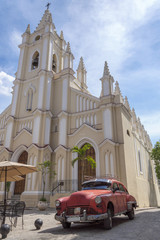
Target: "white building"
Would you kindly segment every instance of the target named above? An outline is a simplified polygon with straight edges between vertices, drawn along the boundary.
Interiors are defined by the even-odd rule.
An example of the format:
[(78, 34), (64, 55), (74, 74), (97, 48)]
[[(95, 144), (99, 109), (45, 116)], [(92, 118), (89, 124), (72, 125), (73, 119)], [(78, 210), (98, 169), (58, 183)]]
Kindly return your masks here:
[[(73, 69), (73, 63), (74, 57), (69, 44), (64, 39), (62, 31), (59, 37), (52, 21), (52, 17), (50, 11), (46, 10), (39, 24), (33, 33), (31, 33), (29, 24), (22, 37), (22, 43), (20, 49), (19, 63), (14, 83), (12, 102), (0, 115), (0, 161), (8, 160), (26, 163), (36, 165), (46, 160), (51, 160), (56, 172), (55, 180), (47, 176), (46, 191), (46, 195), (49, 201), (50, 191), (57, 181), (64, 180), (63, 192), (70, 192), (76, 190), (80, 187), (81, 180), (81, 166), (76, 165), (72, 169), (71, 160), (76, 156), (71, 153), (71, 148), (76, 145), (81, 148), (85, 143), (90, 143), (92, 146), (89, 153), (95, 158), (96, 164), (96, 170), (91, 170), (90, 166), (86, 164), (85, 171), (85, 176), (91, 176), (102, 177), (108, 175), (116, 177), (124, 183), (131, 194), (135, 196), (140, 206), (155, 206), (160, 205), (159, 193), (153, 165), (149, 153), (152, 147), (149, 137), (134, 110), (131, 111), (127, 98), (123, 99), (118, 82), (114, 84), (114, 80), (110, 73), (106, 61), (101, 79), (102, 87), (101, 96), (98, 98), (90, 94), (87, 87), (86, 74), (85, 66), (82, 57), (80, 60), (76, 75)], [(11, 184), (10, 195), (20, 194), (21, 199), (25, 200), (28, 206), (35, 206), (42, 193), (42, 179), (40, 173), (34, 173), (26, 176), (25, 180)], [(3, 193), (3, 184), (1, 184), (1, 198)]]

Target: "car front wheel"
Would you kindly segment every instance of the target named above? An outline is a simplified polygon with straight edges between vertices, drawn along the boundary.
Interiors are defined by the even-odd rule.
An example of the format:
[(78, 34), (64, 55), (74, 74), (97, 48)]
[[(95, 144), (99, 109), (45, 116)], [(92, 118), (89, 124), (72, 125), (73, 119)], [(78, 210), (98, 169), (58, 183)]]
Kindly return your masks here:
[(132, 220), (133, 220), (135, 215), (134, 212), (134, 208), (132, 208), (132, 209), (129, 213), (128, 211), (128, 215), (127, 213), (129, 219)]
[(108, 213), (108, 217), (105, 219), (104, 220), (104, 227), (106, 230), (110, 230), (112, 227), (112, 214), (110, 208), (108, 208), (107, 213)]
[(71, 224), (72, 223), (66, 222), (61, 222), (64, 229), (70, 228)]

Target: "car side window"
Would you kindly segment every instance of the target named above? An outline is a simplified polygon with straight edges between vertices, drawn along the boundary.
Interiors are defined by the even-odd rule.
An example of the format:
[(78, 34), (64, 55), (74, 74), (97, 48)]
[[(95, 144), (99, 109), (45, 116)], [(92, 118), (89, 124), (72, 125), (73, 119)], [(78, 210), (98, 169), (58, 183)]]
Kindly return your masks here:
[(125, 190), (123, 186), (124, 185), (119, 184), (119, 190), (125, 192)]
[(114, 189), (118, 188), (118, 184), (117, 183), (113, 183), (113, 189)]

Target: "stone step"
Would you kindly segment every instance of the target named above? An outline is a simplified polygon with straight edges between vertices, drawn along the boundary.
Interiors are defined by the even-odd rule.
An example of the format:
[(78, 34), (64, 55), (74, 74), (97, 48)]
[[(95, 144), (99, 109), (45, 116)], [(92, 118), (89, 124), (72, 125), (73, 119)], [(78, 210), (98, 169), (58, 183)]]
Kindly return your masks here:
[(20, 195), (13, 195), (11, 198), (11, 200), (20, 200)]

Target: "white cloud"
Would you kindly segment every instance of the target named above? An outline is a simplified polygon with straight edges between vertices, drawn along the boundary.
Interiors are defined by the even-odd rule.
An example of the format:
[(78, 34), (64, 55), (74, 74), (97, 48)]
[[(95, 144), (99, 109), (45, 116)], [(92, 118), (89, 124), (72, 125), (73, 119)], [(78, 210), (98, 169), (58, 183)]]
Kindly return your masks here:
[(15, 30), (14, 29), (11, 33), (10, 38), (10, 45), (15, 54), (19, 54), (19, 50), (18, 46), (22, 41), (21, 33), (19, 31)]
[(153, 139), (157, 139), (157, 142), (160, 138), (160, 111), (154, 111), (156, 112), (151, 112), (147, 113), (149, 114), (141, 115), (141, 121), (145, 128), (149, 134), (152, 140)]
[[(75, 57), (75, 64), (77, 68), (79, 59), (82, 55), (84, 58), (84, 62), (86, 66), (88, 83), (90, 84), (89, 90), (95, 95), (99, 97), (99, 92), (100, 84), (98, 80), (102, 75), (103, 71), (104, 61), (107, 60), (109, 64), (110, 71), (113, 76), (119, 72), (119, 70), (123, 68), (124, 62), (133, 56), (137, 48), (137, 44), (134, 32), (135, 31), (142, 26), (148, 24), (151, 20), (158, 19), (159, 17), (156, 11), (160, 8), (160, 2), (157, 0), (125, 0), (121, 1), (117, 0), (94, 0), (87, 2), (82, 0), (78, 1), (73, 0), (68, 6), (69, 21), (66, 22), (63, 27), (65, 39), (71, 43), (71, 48)], [(140, 46), (145, 48), (147, 44)], [(145, 42), (149, 41), (145, 38)]]
[(12, 87), (13, 83), (14, 77), (13, 77), (2, 71), (0, 71), (0, 94), (3, 95), (7, 96), (11, 96)]

